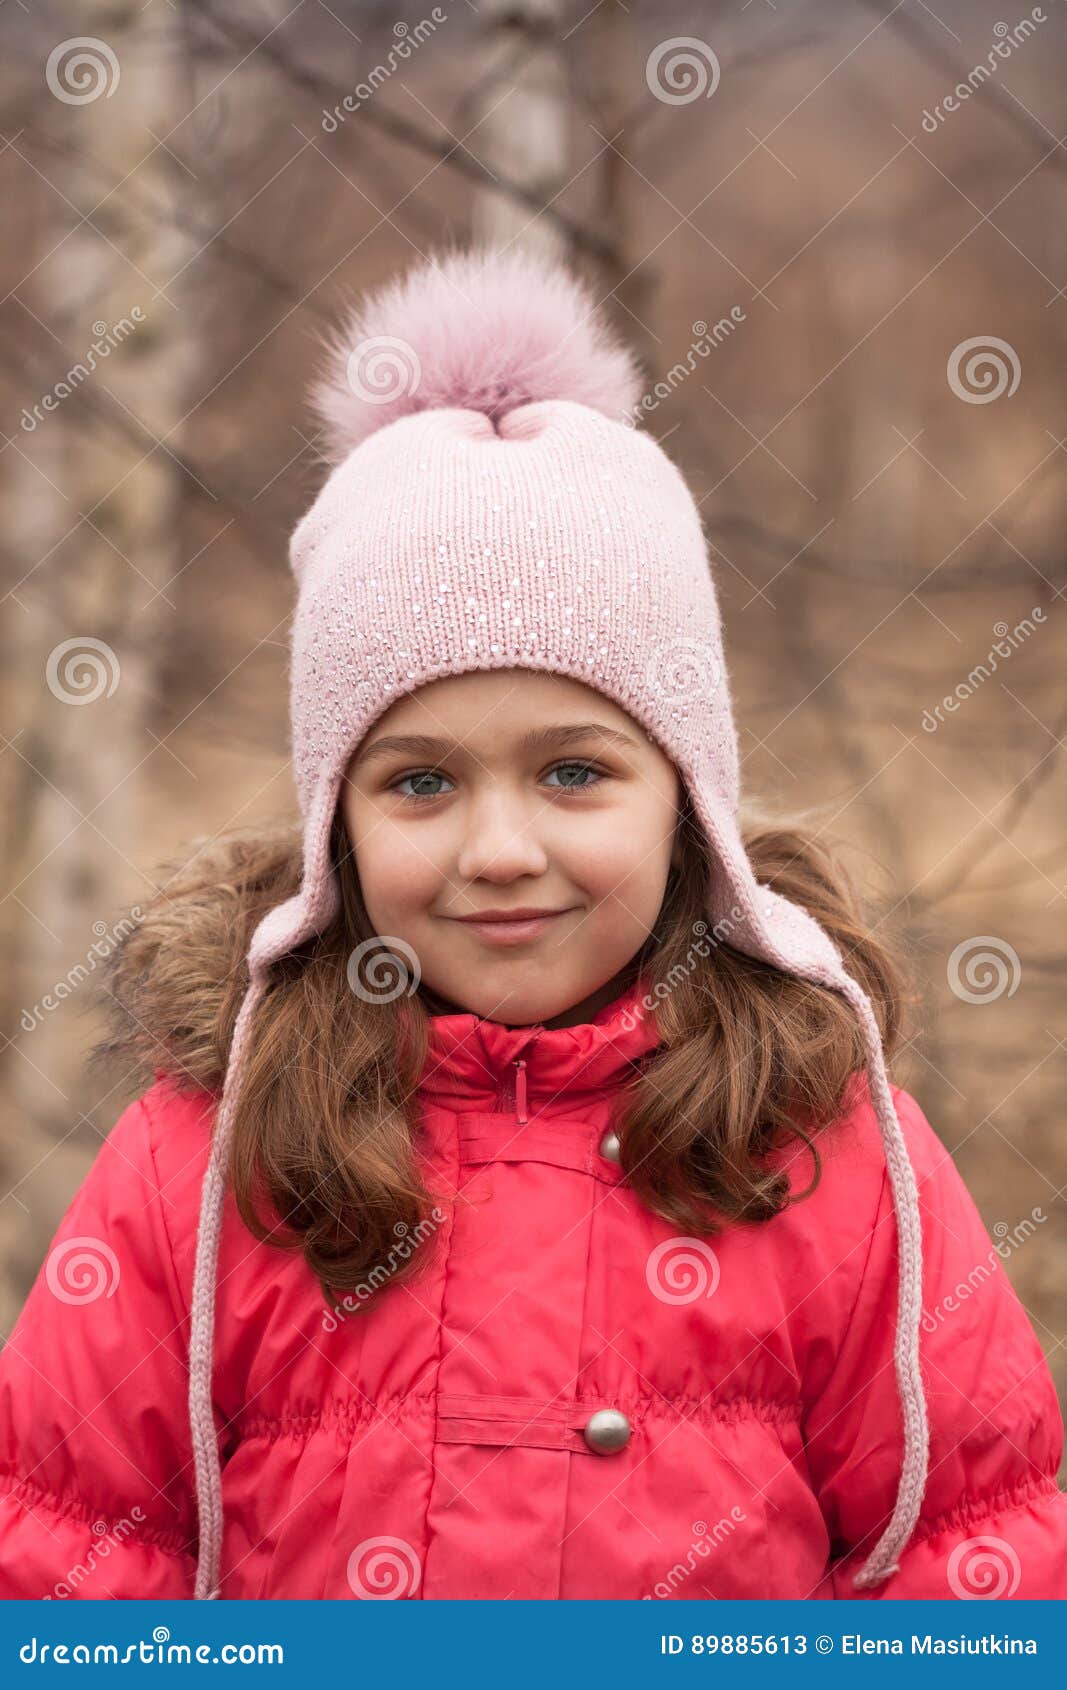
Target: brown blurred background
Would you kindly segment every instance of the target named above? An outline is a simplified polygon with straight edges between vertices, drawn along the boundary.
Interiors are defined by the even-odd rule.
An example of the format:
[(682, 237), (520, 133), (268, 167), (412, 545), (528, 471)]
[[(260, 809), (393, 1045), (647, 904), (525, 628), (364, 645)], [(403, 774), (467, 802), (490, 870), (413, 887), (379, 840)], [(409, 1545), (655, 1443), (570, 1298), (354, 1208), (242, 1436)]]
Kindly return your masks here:
[(721, 593), (749, 796), (772, 808), (813, 807), (912, 954), (925, 1006), (896, 1078), (916, 1094), (969, 1184), (1067, 1395), (1064, 1073), (1064, 530), (1067, 151), (1059, 139), (1067, 48), (1066, 8), (968, 0), (667, 6), (515, 0), (407, 8), (315, 0), (80, 0), (75, 39), (59, 6), (0, 13), (2, 268), (0, 359), (4, 441), (3, 1089), (0, 1167), (0, 1326), (6, 1332), (101, 1139), (133, 1094), (128, 1074), (87, 1079), (84, 1056), (100, 1023), (93, 976), (126, 911), (165, 877), (160, 865), (222, 829), (296, 814), (286, 747), (287, 537), (322, 477), (304, 395), (322, 336), (354, 295), (451, 240), (482, 238), (563, 253), (592, 281), (648, 372), (644, 425), (667, 445), (699, 498)]

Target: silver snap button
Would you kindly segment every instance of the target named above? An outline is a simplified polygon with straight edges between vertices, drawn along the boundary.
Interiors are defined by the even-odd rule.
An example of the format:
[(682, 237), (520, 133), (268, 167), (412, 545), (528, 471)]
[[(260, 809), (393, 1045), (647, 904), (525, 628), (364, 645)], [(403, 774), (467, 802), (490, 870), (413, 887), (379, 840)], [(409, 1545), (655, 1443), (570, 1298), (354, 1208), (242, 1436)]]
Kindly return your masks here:
[(583, 1429), (583, 1435), (588, 1447), (597, 1453), (610, 1453), (625, 1447), (631, 1437), (631, 1423), (626, 1415), (615, 1409), (603, 1409), (593, 1413)]
[(617, 1134), (609, 1128), (602, 1137), (599, 1147), (599, 1154), (606, 1159), (618, 1163), (620, 1159), (620, 1141)]

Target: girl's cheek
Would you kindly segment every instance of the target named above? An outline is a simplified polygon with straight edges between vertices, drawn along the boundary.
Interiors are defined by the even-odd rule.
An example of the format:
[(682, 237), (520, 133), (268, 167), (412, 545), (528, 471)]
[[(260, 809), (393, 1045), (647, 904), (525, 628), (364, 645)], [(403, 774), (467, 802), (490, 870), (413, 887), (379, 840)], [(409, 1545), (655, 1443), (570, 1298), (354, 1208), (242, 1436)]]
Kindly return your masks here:
[(433, 843), (424, 833), (416, 845), (403, 828), (387, 825), (378, 827), (368, 840), (365, 851), (356, 853), (365, 899), (399, 908), (415, 908), (435, 896), (442, 875)]
[[(657, 845), (660, 835), (643, 825), (638, 817), (611, 818), (607, 824), (585, 830), (580, 839), (571, 841), (561, 853), (561, 861), (571, 861), (574, 871), (590, 879), (602, 890), (636, 879), (655, 877), (658, 867)], [(663, 856), (669, 853), (669, 843), (663, 846)]]

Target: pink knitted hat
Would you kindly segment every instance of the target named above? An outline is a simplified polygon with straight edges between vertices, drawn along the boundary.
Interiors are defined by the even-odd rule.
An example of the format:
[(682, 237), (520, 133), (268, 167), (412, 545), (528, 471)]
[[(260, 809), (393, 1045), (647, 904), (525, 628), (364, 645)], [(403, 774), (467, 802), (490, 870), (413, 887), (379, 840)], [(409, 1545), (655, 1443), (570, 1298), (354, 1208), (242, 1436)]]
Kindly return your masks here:
[(895, 1364), (905, 1434), (901, 1474), (893, 1515), (854, 1582), (861, 1589), (889, 1578), (917, 1520), (928, 1469), (928, 1427), (919, 1363), (922, 1257), (917, 1188), (892, 1100), (873, 1008), (827, 935), (806, 911), (756, 883), (738, 824), (739, 763), (716, 597), (696, 507), (680, 473), (653, 439), (628, 425), (642, 385), (632, 356), (613, 339), (585, 288), (562, 268), (526, 255), (468, 251), (423, 264), (352, 312), (313, 394), (334, 469), (291, 537), (290, 560), (299, 588), (292, 638), (291, 689), (292, 749), (304, 829), (302, 889), (262, 919), (249, 948), (250, 984), (237, 1019), (203, 1192), (192, 1303), (190, 1403), (200, 1531), (196, 1598), (217, 1596), (222, 1526), (221, 1471), (210, 1394), (216, 1269), (233, 1113), (253, 1019), (272, 962), (323, 930), (341, 907), (328, 847), (344, 769), (367, 731), (395, 699), (443, 676), (515, 666), (573, 677), (602, 692), (645, 728), (683, 777), (717, 865), (706, 890), (709, 921), (732, 947), (842, 994), (853, 1007), (865, 1040), (868, 1077), (891, 1180), (899, 1242), (899, 1288)]

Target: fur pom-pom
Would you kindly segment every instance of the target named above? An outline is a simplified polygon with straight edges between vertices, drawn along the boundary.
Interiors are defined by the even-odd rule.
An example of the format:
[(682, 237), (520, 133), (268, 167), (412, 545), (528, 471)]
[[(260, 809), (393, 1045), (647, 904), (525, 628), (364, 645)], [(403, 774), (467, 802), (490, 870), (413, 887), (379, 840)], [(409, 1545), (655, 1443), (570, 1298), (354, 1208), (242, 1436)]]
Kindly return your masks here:
[(319, 448), (327, 462), (336, 463), (373, 432), (408, 414), (431, 408), (458, 407), (479, 411), (495, 421), (520, 405), (539, 400), (574, 400), (620, 420), (635, 405), (642, 387), (637, 360), (608, 326), (591, 290), (559, 262), (516, 250), (501, 254), (487, 248), (455, 249), (422, 263), (352, 307), (342, 328), (327, 339), (324, 372), (310, 390), (310, 401), (324, 432)]

